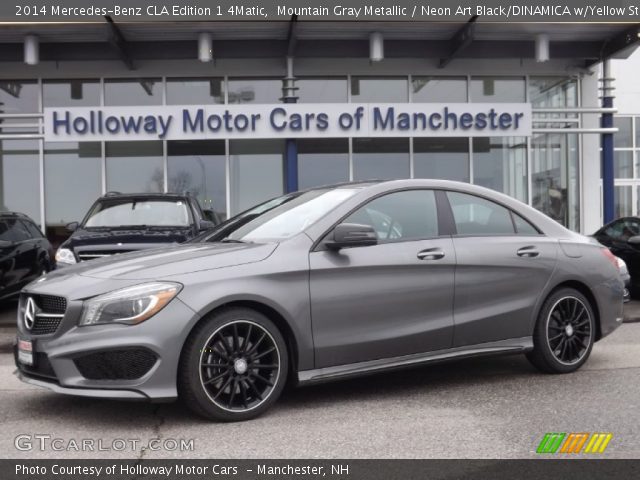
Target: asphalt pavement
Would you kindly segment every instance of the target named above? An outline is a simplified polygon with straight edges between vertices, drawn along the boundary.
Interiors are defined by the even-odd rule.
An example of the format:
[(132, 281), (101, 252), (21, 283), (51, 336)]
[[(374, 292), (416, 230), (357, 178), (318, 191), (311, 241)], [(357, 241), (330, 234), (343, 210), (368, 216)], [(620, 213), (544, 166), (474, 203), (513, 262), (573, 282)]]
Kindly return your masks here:
[[(0, 458), (345, 458), (527, 458), (536, 456), (535, 450), (546, 432), (611, 432), (614, 436), (602, 458), (640, 458), (640, 302), (633, 302), (626, 307), (628, 321), (609, 337), (597, 343), (587, 364), (577, 373), (566, 375), (543, 375), (533, 369), (522, 355), (467, 360), (286, 391), (278, 404), (264, 416), (248, 422), (231, 424), (210, 423), (192, 414), (181, 403), (163, 404), (130, 403), (63, 396), (23, 384), (15, 378), (10, 344), (15, 332), (13, 327), (14, 307), (4, 307), (0, 315), (0, 372)], [(94, 450), (83, 451), (82, 441), (94, 442)], [(37, 435), (44, 435), (45, 450), (41, 450)], [(52, 451), (50, 441), (55, 438), (60, 451)], [(180, 440), (185, 440), (186, 449), (174, 448)], [(23, 435), (20, 445), (23, 450), (16, 449), (16, 437)]]

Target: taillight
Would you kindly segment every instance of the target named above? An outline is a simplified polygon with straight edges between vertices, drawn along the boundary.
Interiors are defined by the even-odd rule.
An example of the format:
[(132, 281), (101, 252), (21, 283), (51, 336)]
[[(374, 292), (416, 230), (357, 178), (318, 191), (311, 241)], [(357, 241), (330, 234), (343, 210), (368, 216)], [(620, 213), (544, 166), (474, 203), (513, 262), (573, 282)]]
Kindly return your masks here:
[(601, 251), (606, 258), (613, 264), (616, 269), (616, 270), (620, 271), (620, 267), (616, 256), (612, 254), (610, 250), (606, 248), (602, 248)]

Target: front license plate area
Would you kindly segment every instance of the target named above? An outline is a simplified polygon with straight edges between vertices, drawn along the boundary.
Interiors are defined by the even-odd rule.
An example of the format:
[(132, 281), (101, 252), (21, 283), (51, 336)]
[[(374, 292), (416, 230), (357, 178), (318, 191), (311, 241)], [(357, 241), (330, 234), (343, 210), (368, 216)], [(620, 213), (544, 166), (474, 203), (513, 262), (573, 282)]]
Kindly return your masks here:
[(33, 344), (31, 341), (18, 339), (18, 361), (22, 364), (30, 366), (34, 366)]

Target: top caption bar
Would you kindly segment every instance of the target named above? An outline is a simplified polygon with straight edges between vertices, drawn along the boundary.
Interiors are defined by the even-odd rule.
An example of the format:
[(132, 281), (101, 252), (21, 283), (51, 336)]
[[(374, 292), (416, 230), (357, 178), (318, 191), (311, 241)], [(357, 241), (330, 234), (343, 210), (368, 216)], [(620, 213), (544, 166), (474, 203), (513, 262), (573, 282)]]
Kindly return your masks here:
[(331, 0), (256, 0), (252, 1), (234, 0), (61, 0), (3, 0), (0, 4), (0, 22), (30, 23), (45, 22), (102, 22), (107, 15), (117, 22), (208, 21), (286, 21), (296, 14), (299, 21), (386, 21), (465, 22), (477, 15), (477, 22), (610, 22), (631, 23), (640, 22), (640, 0), (605, 1), (561, 0), (549, 2), (488, 0), (480, 2), (441, 0), (422, 1), (408, 0), (381, 0), (375, 1)]

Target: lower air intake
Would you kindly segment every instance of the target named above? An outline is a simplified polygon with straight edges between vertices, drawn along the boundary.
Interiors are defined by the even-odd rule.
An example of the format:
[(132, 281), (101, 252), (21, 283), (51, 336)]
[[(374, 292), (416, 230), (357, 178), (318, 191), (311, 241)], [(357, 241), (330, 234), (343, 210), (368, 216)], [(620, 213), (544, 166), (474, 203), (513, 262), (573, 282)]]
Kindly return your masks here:
[(140, 378), (150, 371), (157, 359), (156, 355), (148, 349), (140, 348), (129, 348), (91, 353), (75, 358), (74, 362), (80, 373), (86, 378), (92, 380), (134, 380)]

